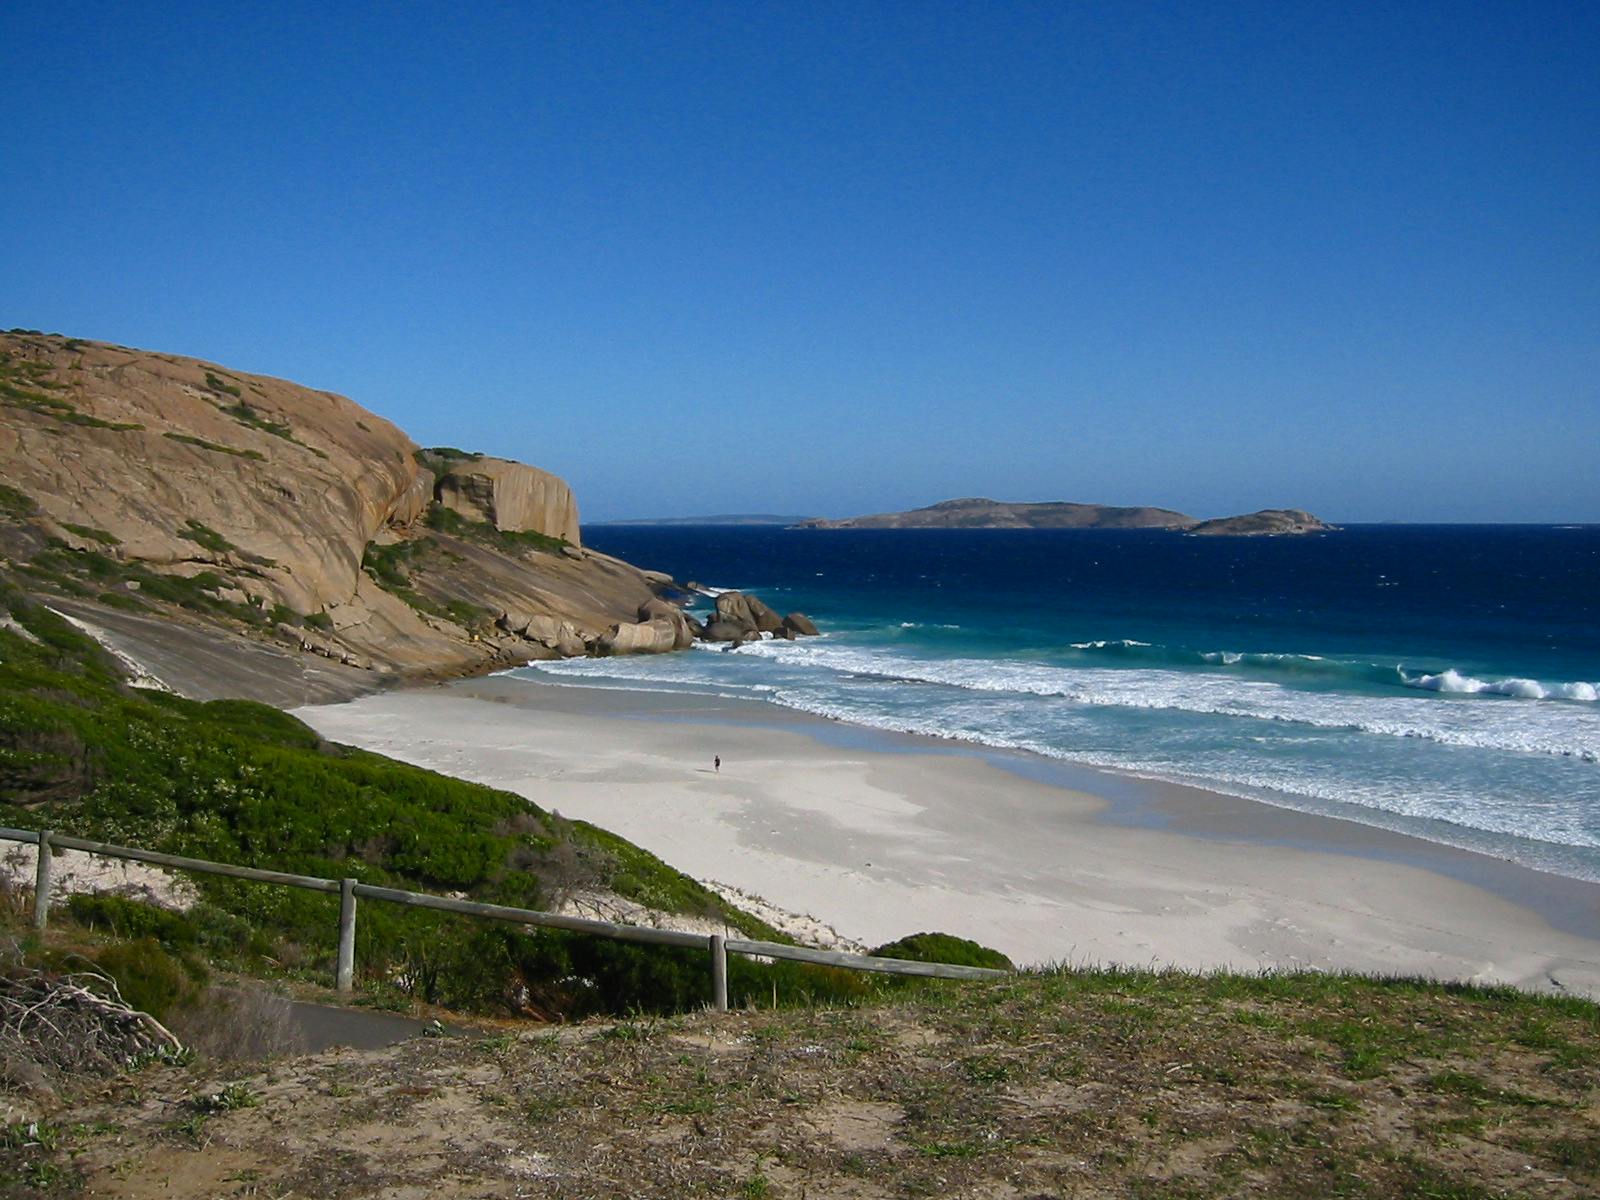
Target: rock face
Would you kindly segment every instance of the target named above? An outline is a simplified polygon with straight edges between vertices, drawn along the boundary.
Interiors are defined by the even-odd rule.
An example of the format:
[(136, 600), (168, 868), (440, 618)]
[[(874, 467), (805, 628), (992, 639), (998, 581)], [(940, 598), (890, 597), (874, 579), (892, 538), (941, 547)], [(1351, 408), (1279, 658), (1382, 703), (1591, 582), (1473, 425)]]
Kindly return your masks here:
[(1186, 532), (1200, 536), (1261, 536), (1300, 535), (1335, 530), (1339, 527), (1327, 524), (1305, 510), (1283, 509), (1266, 509), (1254, 513), (1200, 522)]
[(474, 457), (454, 461), (434, 488), (434, 498), (444, 507), (507, 532), (534, 532), (563, 540), (575, 547), (581, 544), (577, 504), (567, 483), (548, 472), (516, 462), (488, 457)]
[(310, 613), (350, 597), (366, 546), (381, 528), (414, 522), (428, 503), (432, 481), (412, 458), (413, 444), (397, 427), (340, 396), (200, 362), (68, 339), (0, 334), (0, 375), (11, 387), (0, 394), (0, 461), (7, 484), (31, 497), (56, 533), (73, 524), (111, 537), (88, 539), (127, 558), (170, 569), (187, 563), (226, 568), (240, 576), (243, 590)]
[[(645, 624), (650, 632), (617, 633), (617, 650), (686, 643), (686, 625), (654, 614), (641, 623), (639, 609), (657, 595), (651, 580), (626, 562), (580, 549), (576, 505), (566, 483), (542, 470), (503, 460), (459, 456), (440, 465), (395, 426), (344, 397), (195, 360), (52, 335), (0, 333), (0, 560), (43, 561), (78, 608), (144, 640), (153, 663), (174, 652), (163, 631), (181, 624), (262, 649), (263, 663), (289, 646), (344, 666), (388, 673), (457, 673), (531, 658), (592, 652), (615, 627)], [(568, 543), (546, 546), (516, 536), (530, 531)], [(267, 666), (256, 694), (283, 695), (272, 689)]]
[(983, 498), (963, 498), (905, 512), (879, 514), (838, 520), (814, 520), (802, 523), (799, 528), (829, 529), (920, 528), (1180, 528), (1195, 525), (1196, 519), (1180, 512), (1158, 508), (1105, 506), (1064, 502), (1012, 503)]

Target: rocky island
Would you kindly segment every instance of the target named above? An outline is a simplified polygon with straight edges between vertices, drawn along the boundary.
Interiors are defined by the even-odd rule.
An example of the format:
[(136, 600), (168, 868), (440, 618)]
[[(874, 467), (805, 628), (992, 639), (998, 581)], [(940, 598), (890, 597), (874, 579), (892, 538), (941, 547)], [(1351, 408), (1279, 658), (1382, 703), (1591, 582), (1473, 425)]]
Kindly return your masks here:
[(1175, 510), (1145, 506), (1125, 507), (1063, 502), (1006, 502), (983, 498), (960, 498), (908, 511), (833, 520), (819, 518), (799, 523), (794, 528), (813, 529), (1162, 529), (1213, 536), (1312, 533), (1336, 528), (1301, 510), (1264, 510), (1252, 514), (1204, 521)]
[(1292, 509), (1267, 509), (1248, 514), (1202, 521), (1184, 532), (1199, 536), (1268, 536), (1308, 534), (1337, 530), (1337, 526), (1328, 524), (1304, 510)]

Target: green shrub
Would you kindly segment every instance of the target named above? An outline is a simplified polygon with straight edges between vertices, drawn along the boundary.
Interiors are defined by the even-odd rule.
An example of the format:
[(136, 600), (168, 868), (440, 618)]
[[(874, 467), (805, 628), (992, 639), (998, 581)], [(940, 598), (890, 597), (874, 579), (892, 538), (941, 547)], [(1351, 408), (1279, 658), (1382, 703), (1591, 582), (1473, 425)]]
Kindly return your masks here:
[(24, 493), (8, 485), (0, 484), (0, 514), (16, 518), (24, 518), (36, 515), (39, 511), (37, 503)]
[(195, 995), (199, 980), (151, 936), (113, 944), (101, 950), (94, 958), (96, 967), (114, 980), (123, 999), (131, 1007), (149, 1014), (159, 1020), (175, 1005)]
[(202, 547), (217, 553), (221, 553), (234, 549), (233, 545), (226, 537), (197, 520), (192, 518), (186, 520), (186, 528), (178, 532), (179, 537), (196, 543)]
[(205, 375), (207, 387), (214, 392), (226, 393), (235, 397), (241, 396), (241, 392), (238, 387), (227, 382), (208, 370)]
[(153, 939), (167, 949), (192, 949), (198, 940), (195, 927), (183, 914), (170, 911), (151, 904), (113, 895), (77, 894), (69, 897), (67, 904), (69, 916), (80, 925), (127, 939)]
[(870, 951), (873, 956), (1005, 970), (1015, 970), (1014, 964), (1003, 954), (973, 941), (948, 934), (923, 932), (893, 941)]
[(167, 431), (162, 435), (171, 440), (191, 445), (210, 451), (265, 462), (265, 455), (253, 449), (239, 448), (216, 443), (191, 435)]
[(426, 510), (425, 521), (430, 529), (484, 545), (508, 554), (515, 554), (528, 549), (557, 553), (570, 544), (563, 539), (532, 531), (504, 531), (489, 522), (471, 520), (460, 513), (435, 502)]
[(120, 544), (120, 539), (107, 531), (92, 527), (67, 522), (63, 522), (62, 526), (72, 532), (103, 544), (112, 546)]

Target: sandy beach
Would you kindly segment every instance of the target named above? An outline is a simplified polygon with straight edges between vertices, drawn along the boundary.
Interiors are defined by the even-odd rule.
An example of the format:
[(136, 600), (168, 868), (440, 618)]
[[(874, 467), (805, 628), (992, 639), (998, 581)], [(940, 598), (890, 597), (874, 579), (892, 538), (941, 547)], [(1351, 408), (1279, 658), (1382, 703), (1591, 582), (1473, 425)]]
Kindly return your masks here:
[(871, 945), (922, 930), (942, 930), (998, 947), (1020, 964), (1060, 962), (1210, 969), (1336, 969), (1417, 975), (1600, 996), (1600, 886), (1344, 821), (1307, 815), (1207, 792), (1056, 765), (1030, 756), (962, 752), (948, 743), (858, 729), (744, 701), (542, 684), (498, 676), (295, 710), (326, 737), (522, 794), (542, 807), (612, 829), (701, 880), (730, 885), (794, 912), (812, 914), (849, 938)]

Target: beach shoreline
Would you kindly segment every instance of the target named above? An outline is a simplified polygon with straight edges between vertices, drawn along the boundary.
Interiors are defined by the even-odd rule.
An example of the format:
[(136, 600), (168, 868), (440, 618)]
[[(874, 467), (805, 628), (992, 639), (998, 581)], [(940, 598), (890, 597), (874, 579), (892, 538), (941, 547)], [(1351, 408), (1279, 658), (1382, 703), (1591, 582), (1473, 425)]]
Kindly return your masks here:
[(1383, 829), (1212, 792), (1053, 762), (1036, 756), (851, 726), (753, 701), (490, 676), (295, 710), (326, 737), (522, 794), (542, 807), (609, 828), (697, 878), (737, 887), (791, 911), (813, 913), (848, 937), (872, 944), (935, 928), (992, 945), (1019, 961), (1206, 969), (1333, 969), (1457, 979), (1600, 996), (1600, 886)]

